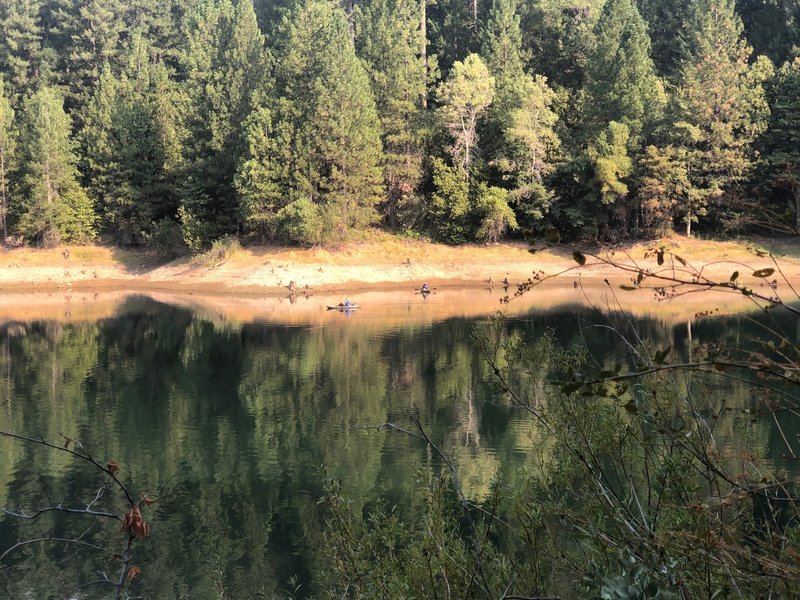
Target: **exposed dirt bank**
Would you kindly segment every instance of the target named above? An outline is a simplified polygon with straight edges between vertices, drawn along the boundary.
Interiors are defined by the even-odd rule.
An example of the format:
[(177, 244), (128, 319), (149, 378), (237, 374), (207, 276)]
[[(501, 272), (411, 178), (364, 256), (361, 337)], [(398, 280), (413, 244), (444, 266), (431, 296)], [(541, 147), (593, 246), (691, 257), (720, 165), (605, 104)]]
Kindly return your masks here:
[[(220, 294), (286, 296), (291, 288), (298, 293), (350, 293), (372, 289), (415, 289), (424, 281), (435, 287), (501, 287), (506, 280), (512, 293), (517, 284), (538, 274), (551, 275), (566, 271), (561, 277), (564, 281), (610, 279), (613, 284), (626, 283), (631, 276), (589, 258), (586, 266), (578, 269), (570, 250), (548, 250), (531, 254), (524, 243), (452, 247), (377, 234), (372, 241), (356, 243), (337, 249), (305, 249), (274, 247), (256, 247), (234, 250), (226, 255), (211, 254), (159, 264), (147, 254), (102, 247), (76, 247), (47, 250), (17, 249), (0, 252), (0, 290), (10, 291), (103, 290), (131, 290)], [(656, 268), (655, 255), (644, 258), (648, 248), (663, 245), (679, 255), (693, 267), (717, 279), (726, 280), (733, 271), (739, 271), (742, 284), (757, 286), (766, 282), (750, 277), (754, 270), (774, 266), (769, 256), (758, 256), (744, 243), (702, 241), (675, 237), (651, 245), (637, 244), (614, 249), (614, 260), (647, 268)], [(800, 244), (769, 245), (761, 239), (757, 246), (770, 250), (778, 257), (786, 279), (794, 283), (800, 282)]]
[[(604, 311), (620, 309), (635, 315), (670, 322), (686, 322), (705, 311), (732, 313), (754, 309), (752, 301), (735, 291), (702, 295), (690, 294), (663, 301), (653, 289), (621, 290), (633, 277), (589, 258), (585, 267), (577, 266), (570, 250), (530, 253), (524, 244), (506, 244), (488, 247), (468, 246), (456, 248), (389, 237), (336, 250), (275, 248), (250, 248), (219, 256), (210, 255), (158, 265), (146, 254), (99, 247), (77, 247), (48, 250), (17, 249), (0, 254), (0, 323), (21, 322), (42, 319), (64, 321), (103, 319), (124, 310), (132, 294), (190, 308), (199, 315), (221, 325), (265, 321), (310, 325), (344, 323), (343, 315), (325, 311), (325, 304), (336, 304), (347, 294), (365, 307), (358, 315), (359, 324), (379, 328), (431, 323), (445, 318), (479, 316), (500, 309), (510, 314), (552, 310), (566, 304), (578, 304)], [(778, 278), (778, 291), (791, 298), (790, 284), (800, 286), (800, 246), (760, 244), (773, 252), (786, 280), (778, 270), (767, 279), (752, 277), (753, 270), (775, 266), (769, 255), (759, 256), (743, 244), (677, 239), (660, 241), (695, 269), (726, 282), (733, 271), (740, 271), (739, 282), (767, 295), (773, 293), (770, 284)], [(614, 260), (644, 268), (657, 268), (656, 259), (644, 244), (615, 249)], [(517, 285), (535, 275), (563, 273), (507, 305), (500, 302), (504, 296), (513, 295)], [(414, 292), (426, 280), (435, 292), (427, 299)], [(686, 268), (668, 259), (661, 269)], [(288, 288), (292, 280), (297, 292), (291, 295)]]

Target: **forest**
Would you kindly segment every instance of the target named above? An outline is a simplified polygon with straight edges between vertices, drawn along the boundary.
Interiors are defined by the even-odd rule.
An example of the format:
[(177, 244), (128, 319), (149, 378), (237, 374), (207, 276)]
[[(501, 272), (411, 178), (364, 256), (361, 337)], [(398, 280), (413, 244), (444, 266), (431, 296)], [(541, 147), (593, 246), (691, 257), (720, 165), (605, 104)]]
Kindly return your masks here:
[(96, 241), (172, 253), (201, 250), (230, 235), (251, 243), (325, 244), (347, 241), (372, 226), (449, 243), (492, 242), (515, 232), (557, 229), (565, 238), (613, 241), (632, 237), (659, 237), (674, 230), (707, 235), (761, 231), (797, 234), (800, 225), (800, 2), (793, 0), (350, 0), (341, 4), (323, 0), (0, 0), (0, 234), (9, 243), (45, 246)]

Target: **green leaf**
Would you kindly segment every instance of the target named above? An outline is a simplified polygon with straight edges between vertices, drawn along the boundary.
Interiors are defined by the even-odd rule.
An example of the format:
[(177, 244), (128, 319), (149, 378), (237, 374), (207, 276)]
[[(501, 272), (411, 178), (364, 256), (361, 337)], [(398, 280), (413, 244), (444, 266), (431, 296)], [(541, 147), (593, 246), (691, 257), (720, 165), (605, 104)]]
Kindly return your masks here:
[(738, 279), (739, 275), (739, 271), (734, 271), (731, 276), (730, 278), (730, 282), (733, 283)]
[(637, 289), (635, 286), (627, 285), (623, 285), (620, 285), (620, 289), (624, 290), (625, 291), (634, 291)]
[(586, 263), (586, 258), (584, 254), (577, 250), (576, 250), (574, 251), (573, 252), (573, 258), (579, 265), (584, 266)]
[(583, 382), (572, 382), (564, 385), (560, 388), (562, 393), (567, 394), (571, 394), (577, 391), (583, 387)]
[(770, 277), (775, 272), (775, 268), (765, 268), (754, 271), (753, 276), (759, 278), (763, 278)]
[(627, 403), (624, 405), (624, 409), (629, 413), (633, 415), (638, 414), (639, 410), (635, 400), (632, 399)]
[(675, 260), (677, 260), (681, 265), (686, 266), (687, 266), (687, 262), (681, 257), (677, 255), (674, 255)]

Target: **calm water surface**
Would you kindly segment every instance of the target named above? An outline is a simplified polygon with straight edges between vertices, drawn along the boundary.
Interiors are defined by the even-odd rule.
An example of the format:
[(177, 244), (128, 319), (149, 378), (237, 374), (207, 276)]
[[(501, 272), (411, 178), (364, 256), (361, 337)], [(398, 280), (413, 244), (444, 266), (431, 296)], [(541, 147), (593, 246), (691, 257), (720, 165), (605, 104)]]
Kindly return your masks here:
[[(382, 499), (406, 512), (417, 492), (417, 468), (431, 459), (423, 446), (402, 435), (359, 429), (389, 421), (408, 426), (408, 410), (417, 410), (425, 427), (457, 461), (466, 494), (480, 501), (493, 477), (525, 466), (538, 439), (527, 416), (501, 399), (472, 336), (489, 314), (454, 318), (435, 308), (437, 295), (426, 309), (410, 292), (407, 306), (395, 298), (390, 307), (375, 303), (351, 315), (316, 310), (313, 319), (291, 321), (292, 306), (282, 307), (283, 320), (228, 318), (225, 312), (178, 306), (141, 296), (128, 296), (100, 315), (54, 312), (51, 319), (11, 309), (0, 325), (0, 428), (63, 443), (65, 436), (79, 440), (101, 460), (115, 460), (121, 467), (120, 477), (136, 491), (153, 491), (168, 479), (164, 494), (151, 509), (152, 537), (136, 545), (134, 560), (143, 573), (131, 590), (148, 598), (228, 598), (267, 597), (300, 585), (301, 595), (316, 593), (321, 583), (320, 548), (324, 534), (318, 503), (326, 476), (341, 479), (345, 494), (367, 509)], [(510, 316), (504, 326), (533, 340), (552, 329), (561, 345), (585, 344), (600, 366), (625, 361), (626, 351), (618, 333), (632, 331), (686, 358), (690, 341), (738, 343), (760, 335), (759, 323), (748, 316), (659, 320), (621, 314), (609, 319), (578, 304), (558, 304)], [(63, 500), (74, 507), (91, 500), (103, 481), (93, 471), (58, 453), (0, 438), (0, 507), (38, 509)], [(54, 598), (79, 584), (96, 579), (98, 570), (115, 577), (119, 563), (90, 551), (38, 545), (6, 559), (0, 569), (0, 597)], [(783, 467), (785, 450), (773, 421), (739, 417), (742, 411), (733, 411), (722, 432), (734, 447), (738, 435), (756, 436), (772, 466)], [(72, 518), (46, 516), (31, 522), (0, 516), (0, 553), (18, 540), (67, 530)], [(729, 380), (708, 387), (725, 406), (742, 409), (758, 405), (750, 390)], [(86, 538), (118, 546), (122, 540), (113, 523), (79, 517)], [(97, 504), (119, 513), (123, 506), (108, 495)], [(783, 434), (795, 441), (800, 433), (795, 423), (785, 423)]]

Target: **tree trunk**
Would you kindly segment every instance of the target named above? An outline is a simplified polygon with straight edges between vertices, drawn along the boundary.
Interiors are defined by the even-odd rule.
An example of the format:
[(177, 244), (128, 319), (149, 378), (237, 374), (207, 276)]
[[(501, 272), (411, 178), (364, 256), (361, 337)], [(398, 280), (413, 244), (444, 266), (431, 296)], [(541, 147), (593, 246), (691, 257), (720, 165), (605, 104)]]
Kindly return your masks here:
[(5, 154), (0, 147), (0, 229), (2, 233), (2, 240), (4, 243), (7, 238), (7, 209), (6, 186), (5, 159)]
[(348, 21), (351, 38), (352, 43), (355, 45), (355, 33), (353, 12), (354, 10), (354, 4), (353, 0), (347, 0), (347, 11)]
[(800, 234), (800, 184), (797, 184), (794, 189), (795, 215), (795, 222), (796, 234)]
[(691, 230), (692, 216), (691, 212), (689, 212), (686, 217), (686, 236), (687, 238), (691, 237)]
[(421, 56), (424, 68), (422, 76), (423, 80), (422, 108), (427, 108), (428, 103), (427, 98), (427, 85), (428, 67), (427, 44), (427, 0), (420, 0), (420, 23), (421, 45)]

